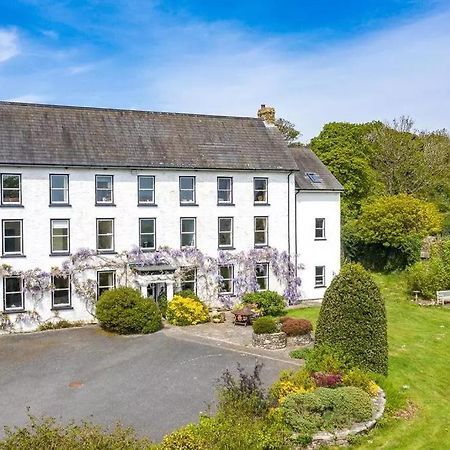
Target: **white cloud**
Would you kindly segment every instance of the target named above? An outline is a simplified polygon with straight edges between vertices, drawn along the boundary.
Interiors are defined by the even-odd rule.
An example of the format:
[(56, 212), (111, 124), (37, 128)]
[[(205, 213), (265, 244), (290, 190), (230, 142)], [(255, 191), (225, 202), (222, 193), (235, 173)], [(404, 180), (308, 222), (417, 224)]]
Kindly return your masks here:
[(378, 119), (387, 120), (405, 113), (415, 118), (418, 127), (431, 128), (450, 127), (450, 84), (447, 77), (450, 72), (450, 13), (441, 13), (436, 15), (333, 45), (329, 47), (320, 46), (315, 49), (303, 49), (300, 43), (295, 50), (295, 36), (284, 41), (256, 40), (248, 35), (240, 35), (236, 42), (234, 30), (228, 30), (229, 38), (220, 30), (215, 30), (216, 37), (209, 49), (186, 54), (177, 54), (149, 73), (149, 95), (166, 109), (254, 116), (260, 103), (273, 104), (281, 116), (295, 122), (307, 140), (317, 134), (324, 123), (332, 121), (347, 121), (358, 122)]
[(15, 56), (19, 53), (18, 38), (16, 30), (9, 30), (0, 28), (0, 63), (5, 61)]
[(31, 94), (27, 94), (19, 96), (8, 99), (5, 100), (11, 102), (34, 103), (44, 103), (49, 100), (48, 99), (47, 97), (41, 95)]

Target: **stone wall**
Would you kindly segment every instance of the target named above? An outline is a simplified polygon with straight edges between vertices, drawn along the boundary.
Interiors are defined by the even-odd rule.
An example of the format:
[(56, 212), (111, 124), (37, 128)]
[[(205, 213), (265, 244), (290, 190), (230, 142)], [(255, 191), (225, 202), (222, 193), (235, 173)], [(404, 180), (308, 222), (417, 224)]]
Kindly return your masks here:
[(253, 333), (252, 340), (252, 346), (259, 347), (271, 350), (281, 349), (286, 347), (287, 343), (287, 335), (283, 332), (276, 332), (278, 333), (264, 334), (257, 334)]

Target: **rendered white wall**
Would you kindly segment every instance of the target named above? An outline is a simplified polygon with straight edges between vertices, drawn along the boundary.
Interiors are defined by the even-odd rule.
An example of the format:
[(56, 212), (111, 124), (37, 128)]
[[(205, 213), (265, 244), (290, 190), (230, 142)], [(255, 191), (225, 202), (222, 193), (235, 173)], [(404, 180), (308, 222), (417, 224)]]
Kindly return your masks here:
[[(26, 258), (3, 257), (2, 262), (20, 270), (36, 268), (48, 270), (53, 266), (58, 266), (67, 258), (63, 256), (50, 256), (50, 219), (70, 219), (70, 247), (72, 254), (79, 248), (96, 248), (96, 218), (115, 218), (115, 249), (118, 253), (138, 245), (138, 234), (139, 218), (156, 218), (156, 246), (180, 247), (180, 217), (197, 217), (197, 247), (206, 254), (214, 256), (218, 253), (217, 237), (218, 217), (234, 217), (234, 241), (235, 251), (248, 250), (254, 247), (253, 223), (254, 216), (269, 216), (269, 245), (280, 250), (288, 250), (288, 190), (291, 202), (291, 249), (293, 253), (294, 219), (293, 210), (295, 193), (293, 175), (288, 180), (288, 173), (243, 171), (237, 172), (145, 170), (111, 170), (48, 168), (3, 167), (1, 173), (22, 173), (22, 207), (0, 207), (0, 219), (23, 219), (24, 251)], [(70, 207), (49, 207), (49, 177), (50, 173), (70, 174)], [(114, 175), (114, 206), (95, 206), (95, 174)], [(137, 206), (137, 179), (138, 175), (155, 175), (155, 199), (157, 206)], [(195, 175), (196, 179), (198, 206), (179, 206), (179, 175)], [(218, 176), (233, 176), (233, 198), (235, 206), (217, 206), (217, 180)], [(267, 177), (269, 181), (268, 206), (254, 206), (253, 201), (253, 176)], [(60, 311), (59, 315), (68, 320), (89, 319), (82, 300), (73, 293), (72, 298), (73, 310)], [(50, 293), (46, 293), (38, 311), (44, 319), (52, 315)], [(269, 281), (270, 289), (281, 291), (281, 287), (272, 274)], [(25, 310), (30, 309), (30, 298), (25, 297)]]
[[(297, 245), (298, 263), (304, 267), (297, 272), (302, 280), (301, 295), (303, 299), (319, 299), (323, 297), (326, 288), (315, 288), (315, 266), (325, 266), (326, 276), (326, 287), (330, 285), (331, 280), (340, 271), (340, 194), (336, 192), (299, 192), (297, 196)], [(326, 240), (315, 240), (315, 218), (325, 218)]]

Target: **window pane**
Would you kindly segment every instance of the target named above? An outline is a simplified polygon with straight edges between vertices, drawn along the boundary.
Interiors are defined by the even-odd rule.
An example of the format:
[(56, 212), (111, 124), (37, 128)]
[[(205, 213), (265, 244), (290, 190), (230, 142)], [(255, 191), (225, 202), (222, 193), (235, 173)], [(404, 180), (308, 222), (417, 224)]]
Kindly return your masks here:
[(69, 278), (59, 277), (54, 277), (53, 279), (53, 283), (55, 287), (55, 289), (68, 289), (69, 287), (70, 282)]
[(67, 251), (69, 250), (68, 245), (68, 238), (67, 236), (61, 237), (62, 236), (57, 236), (53, 238), (53, 251), (56, 252)]
[(139, 188), (142, 189), (153, 189), (154, 187), (154, 179), (152, 176), (146, 177), (147, 176), (143, 176), (139, 177)]
[(96, 201), (101, 203), (104, 202), (112, 202), (112, 192), (110, 191), (99, 189), (96, 194)]
[(180, 201), (183, 202), (194, 202), (194, 191), (189, 191), (183, 190), (181, 191), (180, 192)]
[(266, 242), (266, 237), (264, 232), (258, 232), (260, 231), (256, 232), (255, 233), (255, 244), (265, 244)]
[(254, 186), (255, 190), (259, 190), (264, 191), (267, 189), (267, 180), (263, 179), (255, 179), (254, 182)]
[(230, 246), (232, 245), (231, 238), (231, 234), (229, 233), (220, 233), (219, 236), (219, 245), (222, 246)]
[(101, 272), (97, 275), (99, 275), (99, 285), (102, 286), (113, 286), (113, 272)]
[(5, 305), (7, 309), (19, 309), (23, 308), (22, 300), (22, 296), (21, 293), (17, 293), (13, 294), (6, 294), (5, 297)]
[(4, 235), (7, 236), (20, 236), (21, 232), (21, 222), (19, 221), (5, 221), (4, 224)]
[(51, 193), (51, 201), (54, 203), (66, 203), (68, 200), (67, 192), (66, 190), (62, 190), (58, 189), (56, 190), (52, 190)]
[(154, 191), (146, 190), (140, 190), (139, 193), (139, 202), (144, 203), (153, 203), (154, 201)]
[(19, 189), (20, 187), (20, 176), (18, 175), (3, 175), (3, 189)]
[(181, 246), (187, 246), (192, 247), (190, 246), (195, 246), (195, 236), (192, 232), (192, 234), (182, 234), (181, 237)]
[(4, 252), (7, 253), (20, 253), (21, 251), (21, 238), (19, 237), (17, 238), (6, 238), (4, 241)]
[(53, 303), (55, 306), (62, 305), (66, 305), (70, 303), (69, 292), (69, 290), (62, 290), (58, 291), (54, 291), (53, 296)]
[(232, 227), (232, 220), (230, 219), (220, 219), (219, 222), (220, 231), (231, 231)]
[(265, 191), (257, 191), (259, 190), (255, 191), (254, 200), (256, 202), (266, 202), (267, 200), (267, 196)]
[(232, 272), (231, 266), (224, 266), (220, 267), (220, 274), (224, 279), (228, 279), (231, 278)]
[(109, 176), (97, 176), (96, 180), (97, 184), (97, 189), (101, 189), (110, 190), (112, 189), (112, 178)]
[(231, 192), (227, 191), (219, 190), (218, 193), (218, 201), (221, 202), (231, 202)]
[(21, 278), (15, 277), (8, 277), (10, 278), (5, 278), (5, 289), (6, 293), (13, 292), (17, 292), (21, 291), (21, 286), (22, 282)]
[(65, 175), (52, 175), (51, 178), (51, 187), (57, 189), (65, 189), (67, 186), (67, 180), (69, 178)]
[(266, 218), (256, 218), (255, 221), (255, 230), (262, 231), (264, 231), (266, 228), (266, 222), (267, 222)]
[(140, 221), (141, 225), (141, 233), (154, 233), (154, 220), (152, 219), (144, 219)]
[(191, 191), (194, 187), (194, 178), (192, 177), (180, 177), (180, 189), (191, 189)]
[(20, 201), (20, 190), (3, 189), (3, 202), (6, 203), (19, 203)]
[(231, 179), (227, 178), (219, 178), (218, 181), (218, 189), (221, 190), (230, 190), (231, 186)]
[(112, 234), (113, 224), (111, 220), (100, 220), (102, 221), (98, 221), (98, 233), (101, 234)]
[(108, 250), (112, 249), (112, 236), (99, 236), (98, 239), (98, 249), (104, 249)]
[(181, 223), (181, 231), (184, 232), (194, 232), (195, 230), (195, 221), (192, 219), (183, 219)]
[(154, 248), (155, 246), (155, 242), (154, 235), (143, 235), (142, 237), (141, 235), (140, 246), (143, 248)]

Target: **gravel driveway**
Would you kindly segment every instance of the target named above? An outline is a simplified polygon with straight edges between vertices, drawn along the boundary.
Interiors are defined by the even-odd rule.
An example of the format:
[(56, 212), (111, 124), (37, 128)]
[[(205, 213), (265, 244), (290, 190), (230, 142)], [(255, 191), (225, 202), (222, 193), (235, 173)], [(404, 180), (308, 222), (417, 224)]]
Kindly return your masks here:
[(286, 368), (288, 364), (280, 360), (253, 355), (236, 349), (227, 348), (202, 341), (187, 340), (175, 333), (163, 331), (151, 335), (131, 336), (120, 336), (108, 334), (94, 326), (81, 328), (20, 335), (0, 335), (0, 429), (5, 425), (22, 425), (26, 423), (27, 407), (34, 416), (48, 415), (66, 420), (88, 419), (108, 426), (118, 421), (135, 427), (139, 433), (158, 440), (166, 433), (184, 424), (197, 420), (199, 415), (214, 398), (214, 383), (226, 367), (235, 370), (237, 362), (252, 370), (257, 359), (264, 362), (263, 381), (268, 383), (274, 380), (282, 368)]

